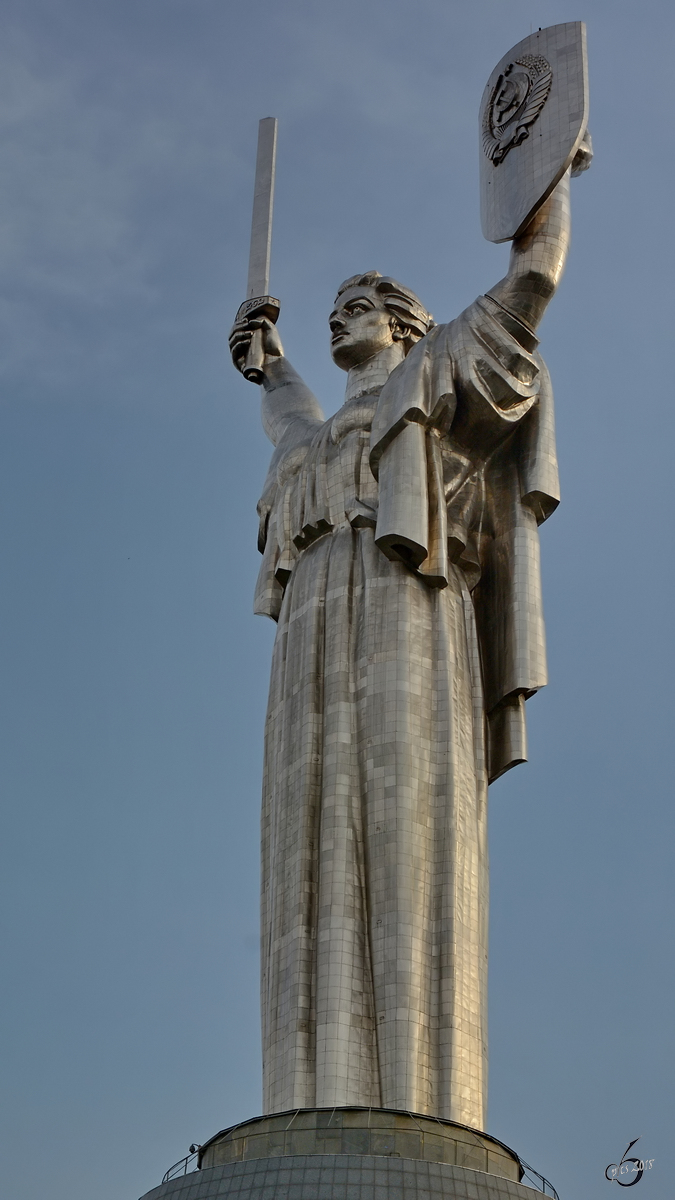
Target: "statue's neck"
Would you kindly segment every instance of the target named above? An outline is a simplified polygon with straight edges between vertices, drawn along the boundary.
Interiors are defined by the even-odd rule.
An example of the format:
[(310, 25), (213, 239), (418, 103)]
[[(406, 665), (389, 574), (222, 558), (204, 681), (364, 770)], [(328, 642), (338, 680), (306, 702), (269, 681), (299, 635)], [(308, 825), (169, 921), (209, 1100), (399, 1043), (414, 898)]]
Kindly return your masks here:
[(364, 394), (380, 389), (393, 371), (405, 357), (405, 351), (402, 341), (396, 341), (383, 349), (373, 356), (349, 370), (346, 387), (345, 402), (355, 399)]

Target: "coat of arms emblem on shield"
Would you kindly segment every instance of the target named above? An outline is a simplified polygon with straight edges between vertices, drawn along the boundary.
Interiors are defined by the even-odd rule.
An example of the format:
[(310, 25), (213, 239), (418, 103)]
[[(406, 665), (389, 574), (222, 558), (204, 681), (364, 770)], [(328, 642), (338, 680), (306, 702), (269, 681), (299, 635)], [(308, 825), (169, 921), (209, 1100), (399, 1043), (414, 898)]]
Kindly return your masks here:
[(498, 78), (484, 112), (482, 138), (484, 152), (495, 165), (501, 163), (512, 147), (519, 145), (530, 134), (530, 128), (538, 117), (546, 102), (551, 86), (553, 75), (549, 62), (541, 55), (525, 54), (508, 65)]

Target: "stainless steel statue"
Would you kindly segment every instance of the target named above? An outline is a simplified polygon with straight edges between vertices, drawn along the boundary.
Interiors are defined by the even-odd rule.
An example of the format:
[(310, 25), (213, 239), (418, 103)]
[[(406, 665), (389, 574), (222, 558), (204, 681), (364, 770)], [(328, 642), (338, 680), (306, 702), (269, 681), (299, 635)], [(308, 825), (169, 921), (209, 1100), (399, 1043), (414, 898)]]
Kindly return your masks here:
[[(566, 35), (583, 59), (582, 28), (577, 25), (544, 30), (514, 49), (488, 86), (481, 121), (481, 152), (488, 168), (484, 190), (508, 168), (512, 182), (502, 206), (487, 196), (488, 235), (496, 239), (515, 234), (507, 276), (450, 323), (437, 325), (416, 295), (393, 279), (368, 270), (341, 284), (329, 320), (333, 360), (348, 373), (344, 405), (330, 419), (284, 354), (278, 331), (268, 316), (241, 316), (229, 337), (235, 365), (243, 369), (254, 336), (262, 341), (262, 418), (275, 449), (260, 505), (262, 562), (255, 609), (278, 621), (267, 719), (262, 829), (262, 987), (265, 1111), (357, 1104), (409, 1110), (484, 1128), (487, 1071), (486, 1002), (488, 877), (486, 815), (488, 783), (526, 758), (525, 699), (546, 682), (537, 528), (559, 502), (551, 387), (535, 332), (560, 279), (569, 245), (569, 179), (591, 161), (584, 102), (558, 144), (532, 201), (532, 176), (543, 151), (536, 127), (554, 98), (559, 127), (578, 98), (561, 84), (574, 54), (555, 56)], [(504, 234), (503, 211), (528, 224)]]

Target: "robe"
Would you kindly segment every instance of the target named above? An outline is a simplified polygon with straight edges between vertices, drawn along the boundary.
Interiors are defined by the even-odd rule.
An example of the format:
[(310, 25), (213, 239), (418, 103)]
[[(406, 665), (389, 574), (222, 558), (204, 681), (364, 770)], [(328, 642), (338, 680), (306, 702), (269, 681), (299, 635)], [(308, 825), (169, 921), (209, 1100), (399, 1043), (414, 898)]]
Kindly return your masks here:
[(488, 896), (486, 821), (488, 783), (526, 757), (524, 700), (547, 681), (536, 528), (559, 500), (550, 384), (533, 332), (489, 297), (481, 297), (454, 322), (434, 328), (393, 372), (382, 389), (348, 401), (328, 422), (300, 415), (285, 426), (259, 508), (263, 558), (254, 607), (278, 621), (266, 724), (262, 822), (262, 1004), (264, 1111), (354, 1105), (401, 1109), (484, 1128), (487, 1083), (486, 1001)]

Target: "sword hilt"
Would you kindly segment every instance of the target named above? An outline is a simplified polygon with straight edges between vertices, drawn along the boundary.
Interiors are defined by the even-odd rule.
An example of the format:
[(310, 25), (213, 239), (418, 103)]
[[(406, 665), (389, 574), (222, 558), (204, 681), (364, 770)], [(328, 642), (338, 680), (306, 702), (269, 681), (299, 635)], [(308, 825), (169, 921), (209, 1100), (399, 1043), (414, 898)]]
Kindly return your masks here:
[[(245, 361), (242, 367), (242, 373), (247, 380), (258, 384), (262, 383), (264, 374), (263, 367), (265, 354), (264, 349), (264, 329), (254, 329), (252, 333), (251, 340)], [(277, 321), (280, 310), (280, 301), (268, 295), (249, 299), (240, 306), (236, 316), (237, 322), (261, 317), (265, 317), (273, 323)]]

